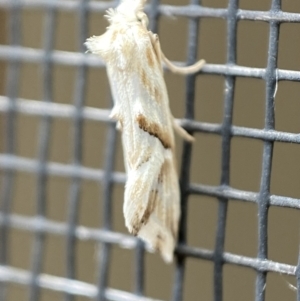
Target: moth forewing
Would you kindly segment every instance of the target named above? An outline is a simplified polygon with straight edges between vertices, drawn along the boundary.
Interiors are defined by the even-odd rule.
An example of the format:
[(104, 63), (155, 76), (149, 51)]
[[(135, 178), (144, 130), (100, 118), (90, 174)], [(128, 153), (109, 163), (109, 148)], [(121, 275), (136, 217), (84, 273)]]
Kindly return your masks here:
[(183, 68), (173, 65), (162, 53), (157, 35), (147, 30), (148, 19), (143, 11), (146, 0), (123, 0), (117, 8), (108, 10), (107, 15), (110, 25), (102, 36), (89, 38), (86, 43), (88, 50), (98, 55), (105, 61), (109, 80), (114, 100), (114, 107), (110, 116), (118, 121), (118, 127), (122, 132), (122, 140), (125, 164), (127, 173), (127, 181), (125, 187), (123, 212), (126, 226), (130, 233), (142, 238), (151, 249), (159, 251), (166, 262), (171, 262), (177, 239), (178, 225), (180, 215), (178, 178), (175, 165), (175, 146), (173, 128), (186, 139), (192, 142), (193, 138), (181, 127), (176, 123), (170, 111), (168, 97), (162, 70), (162, 60), (172, 71), (186, 74), (199, 71), (205, 61), (200, 61), (195, 65)]

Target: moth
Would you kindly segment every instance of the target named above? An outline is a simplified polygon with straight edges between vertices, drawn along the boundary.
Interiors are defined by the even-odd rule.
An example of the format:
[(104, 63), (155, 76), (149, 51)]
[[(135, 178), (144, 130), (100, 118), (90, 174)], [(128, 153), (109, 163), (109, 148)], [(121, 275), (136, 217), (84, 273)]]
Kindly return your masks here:
[(143, 239), (153, 251), (159, 251), (166, 262), (171, 262), (177, 239), (178, 225), (180, 214), (180, 200), (178, 177), (176, 169), (175, 154), (174, 130), (188, 141), (193, 141), (193, 137), (188, 134), (175, 120), (170, 111), (167, 91), (163, 75), (162, 62), (174, 73), (189, 74), (199, 71), (206, 61), (202, 60), (191, 66), (185, 67), (179, 67), (170, 62), (162, 52), (159, 41), (158, 36), (147, 29), (148, 19), (143, 11), (147, 0), (124, 0), (114, 9), (108, 9), (106, 17), (110, 24), (103, 35), (90, 37), (85, 43), (88, 51), (101, 57), (105, 62), (113, 98), (114, 104), (110, 117), (117, 121), (117, 127), (122, 133), (122, 140), (127, 179), (125, 187), (123, 209), (126, 226), (130, 233)]

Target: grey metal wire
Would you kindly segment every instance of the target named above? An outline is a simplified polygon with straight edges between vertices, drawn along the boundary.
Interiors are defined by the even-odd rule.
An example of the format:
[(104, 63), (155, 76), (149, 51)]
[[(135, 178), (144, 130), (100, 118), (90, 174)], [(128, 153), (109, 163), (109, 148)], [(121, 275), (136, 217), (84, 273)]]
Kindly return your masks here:
[[(46, 167), (51, 136), (51, 124), (52, 116), (41, 116), (41, 123), (39, 129), (39, 137), (37, 154), (38, 162), (38, 170), (36, 174), (37, 188), (36, 194), (37, 210), (36, 215), (41, 218), (45, 218), (46, 214), (47, 193), (46, 189), (48, 176), (46, 172)], [(49, 8), (46, 13), (44, 28), (44, 60), (42, 66), (43, 88), (43, 102), (50, 103), (53, 101), (52, 76), (52, 63), (50, 59), (52, 50), (54, 48), (55, 28), (56, 10), (50, 7)], [(40, 289), (37, 283), (37, 278), (42, 270), (45, 241), (45, 232), (36, 230), (35, 233), (35, 237), (32, 245), (31, 268), (32, 276), (29, 293), (29, 301), (38, 301)]]
[[(108, 118), (109, 110), (85, 107), (86, 72), (89, 67), (103, 68), (104, 64), (100, 59), (84, 54), (83, 43), (86, 38), (89, 12), (102, 12), (116, 5), (117, 1), (106, 2), (87, 0), (0, 0), (0, 8), (6, 9), (10, 15), (9, 31), (10, 45), (0, 45), (0, 59), (8, 62), (7, 81), (7, 95), (0, 96), (0, 111), (6, 117), (5, 152), (0, 155), (0, 168), (4, 171), (0, 208), (0, 300), (6, 300), (7, 283), (17, 283), (29, 287), (28, 300), (38, 301), (40, 288), (63, 292), (66, 300), (74, 300), (74, 296), (84, 296), (96, 300), (151, 300), (145, 296), (144, 281), (145, 270), (144, 257), (145, 247), (142, 242), (131, 236), (113, 231), (111, 203), (113, 184), (125, 182), (125, 174), (114, 171), (116, 143), (116, 132), (114, 123)], [(189, 176), (191, 164), (192, 146), (184, 142), (180, 177), (182, 214), (177, 248), (172, 301), (182, 301), (187, 257), (208, 260), (214, 262), (214, 301), (223, 300), (223, 267), (225, 263), (250, 268), (257, 272), (255, 301), (265, 301), (266, 273), (271, 272), (295, 276), (297, 280), (297, 300), (300, 301), (300, 258), (297, 266), (272, 261), (268, 259), (267, 241), (268, 209), (272, 206), (300, 209), (300, 199), (270, 194), (270, 182), (274, 141), (300, 144), (300, 134), (277, 131), (274, 127), (274, 97), (277, 81), (300, 81), (300, 71), (277, 69), (279, 30), (281, 23), (300, 23), (300, 14), (281, 11), (281, 0), (273, 0), (270, 11), (254, 11), (238, 9), (238, 0), (229, 0), (227, 8), (219, 9), (203, 7), (200, 0), (191, 0), (188, 6), (160, 5), (159, 0), (152, 0), (146, 8), (150, 20), (151, 30), (156, 31), (159, 17), (165, 15), (185, 16), (190, 19), (187, 65), (193, 63), (197, 56), (199, 18), (222, 18), (227, 20), (227, 61), (223, 65), (207, 64), (201, 72), (225, 77), (224, 112), (222, 123), (218, 124), (200, 122), (194, 119), (195, 75), (188, 76), (186, 80), (186, 114), (182, 124), (190, 133), (202, 132), (222, 137), (222, 164), (220, 185), (212, 186), (190, 182)], [(224, 247), (228, 199), (235, 201), (252, 202), (258, 205), (258, 222), (259, 236), (257, 257), (253, 258), (225, 252)], [(232, 136), (263, 140), (262, 172), (259, 192), (240, 190), (230, 187), (230, 157)], [(186, 234), (188, 201), (189, 195), (206, 195), (218, 198), (218, 220), (215, 250), (208, 250), (187, 245)], [(235, 83), (236, 77), (259, 78), (266, 82), (265, 125), (263, 130), (232, 125)], [(270, 26), (267, 68), (255, 68), (236, 65), (237, 25), (239, 20), (265, 21)], [(117, 245), (122, 248), (135, 249), (135, 289), (133, 294), (108, 288), (108, 282), (111, 263), (111, 245)], [(92, 120), (104, 123), (108, 126), (104, 170), (82, 166), (83, 122)], [(81, 183), (85, 179), (102, 183), (103, 224), (97, 229), (79, 226), (77, 220), (80, 205)], [(48, 147), (51, 142), (51, 121), (55, 117), (73, 120), (73, 155), (71, 165), (48, 161)], [(11, 213), (15, 171), (23, 171), (35, 174), (37, 183), (36, 199), (37, 211), (34, 218)], [(47, 180), (50, 174), (71, 179), (68, 208), (68, 217), (66, 223), (53, 221), (46, 218)], [(16, 114), (24, 114), (41, 117), (37, 155), (34, 160), (15, 155), (16, 129)], [(75, 53), (54, 50), (55, 18), (58, 11), (78, 12), (79, 18), (78, 39), (79, 51)], [(99, 246), (97, 286), (76, 280), (75, 250), (77, 240), (96, 242)], [(20, 229), (34, 234), (30, 271), (9, 267), (7, 236), (9, 229)], [(66, 278), (41, 274), (46, 234), (60, 235), (66, 238)], [(20, 19), (20, 12), (26, 9), (42, 9), (46, 11), (43, 49), (30, 49), (22, 46)], [(74, 105), (52, 103), (52, 69), (53, 65), (67, 65), (77, 67), (77, 77), (74, 95)], [(23, 61), (41, 64), (43, 80), (43, 101), (17, 98), (20, 78), (20, 65)]]
[[(20, 60), (11, 58), (13, 59), (8, 59), (9, 62), (7, 76), (8, 77), (7, 94), (9, 101), (8, 111), (6, 115), (5, 147), (4, 150), (6, 154), (13, 154), (15, 151), (15, 128), (16, 126), (15, 121), (16, 112), (14, 108), (16, 98), (18, 94), (20, 75)], [(8, 170), (3, 177), (3, 184), (1, 194), (0, 210), (4, 213), (5, 218), (0, 230), (0, 264), (3, 265), (7, 264), (9, 259), (8, 241), (9, 221), (9, 216), (12, 205), (14, 174), (14, 170)], [(20, 18), (21, 9), (17, 0), (11, 1), (10, 19), (9, 26), (10, 44), (16, 47), (21, 45)], [(6, 283), (0, 283), (0, 296), (3, 301), (7, 294)]]

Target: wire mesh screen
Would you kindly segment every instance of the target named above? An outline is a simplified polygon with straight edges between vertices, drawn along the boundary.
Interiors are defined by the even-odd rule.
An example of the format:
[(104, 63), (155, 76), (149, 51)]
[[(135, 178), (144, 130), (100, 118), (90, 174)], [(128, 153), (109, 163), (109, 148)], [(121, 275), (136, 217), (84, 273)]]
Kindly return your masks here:
[(145, 251), (143, 243), (127, 233), (122, 216), (123, 189), (125, 180), (120, 144), (115, 124), (108, 118), (112, 101), (110, 96), (103, 61), (87, 53), (83, 44), (89, 36), (103, 34), (106, 25), (103, 16), (106, 9), (117, 6), (118, 1), (66, 0), (0, 0), (0, 75), (1, 149), (0, 157), (1, 179), (0, 225), (0, 300), (248, 300), (300, 300), (299, 219), (300, 200), (299, 179), (300, 108), (299, 101), (300, 62), (299, 55), (300, 4), (286, 1), (199, 1), (149, 1), (146, 10), (149, 17), (151, 30), (159, 33), (162, 47), (171, 59), (191, 64), (201, 57), (208, 61), (201, 73), (180, 79), (166, 72), (166, 78), (173, 114), (181, 118), (185, 128), (195, 135), (196, 141), (193, 145), (177, 140), (181, 194), (181, 221), (174, 265), (166, 266), (157, 255), (150, 255)]

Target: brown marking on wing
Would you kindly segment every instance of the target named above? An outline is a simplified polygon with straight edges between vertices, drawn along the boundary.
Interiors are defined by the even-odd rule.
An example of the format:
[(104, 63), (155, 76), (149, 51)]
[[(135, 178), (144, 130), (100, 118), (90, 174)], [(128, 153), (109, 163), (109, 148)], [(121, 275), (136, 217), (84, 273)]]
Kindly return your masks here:
[(157, 87), (155, 83), (153, 83), (147, 74), (147, 72), (142, 68), (141, 67), (140, 74), (141, 82), (145, 89), (156, 102), (161, 102), (162, 98), (162, 94), (159, 88), (160, 87)]
[(146, 55), (148, 64), (152, 69), (155, 65), (155, 59), (153, 55), (153, 48), (148, 47), (146, 50)]
[(157, 190), (153, 190), (150, 192), (148, 205), (141, 220), (141, 223), (145, 225), (148, 221), (150, 216), (153, 212), (155, 208), (156, 204), (156, 203), (158, 192)]
[(149, 122), (144, 115), (140, 114), (136, 117), (136, 120), (139, 126), (142, 130), (155, 137), (159, 139), (162, 144), (164, 148), (168, 149), (173, 147), (171, 140), (171, 138), (168, 133), (163, 130), (160, 125), (154, 122)]
[(132, 55), (135, 46), (132, 42), (128, 37), (126, 33), (126, 29), (120, 26), (117, 27), (111, 30), (110, 40), (111, 46), (111, 51), (106, 52), (108, 57), (109, 57), (111, 62), (115, 65), (119, 67), (121, 66), (120, 70), (122, 70), (126, 69), (127, 71), (131, 70), (133, 66), (131, 62), (133, 58), (134, 59), (135, 59)]
[(147, 76), (147, 74), (145, 70), (143, 68), (141, 71), (141, 77), (142, 83), (147, 90), (150, 90), (150, 82)]
[(162, 95), (160, 90), (156, 87), (154, 89), (154, 95), (155, 99), (157, 102), (161, 102), (162, 98)]
[[(142, 226), (145, 221), (145, 217), (144, 219), (145, 213), (142, 217), (141, 214), (141, 210), (143, 210), (142, 206), (136, 206), (138, 207), (133, 210), (135, 210), (134, 214), (131, 219), (130, 222), (130, 228), (128, 228), (130, 233), (135, 236), (137, 236)], [(144, 211), (146, 212), (147, 211), (147, 207)], [(149, 215), (147, 218), (147, 222), (149, 217)], [(138, 182), (137, 183), (138, 185)]]
[(134, 224), (132, 225), (132, 229), (129, 229), (130, 234), (135, 235), (133, 236), (137, 236), (141, 226), (140, 222), (139, 224)]
[(167, 176), (169, 172), (169, 166), (170, 162), (167, 160), (165, 160), (163, 164), (162, 163), (161, 167), (158, 177), (158, 183), (163, 183), (165, 178), (165, 176)]
[[(144, 211), (144, 212), (141, 218), (140, 216), (141, 208), (136, 208), (136, 211), (134, 215), (131, 220), (131, 227), (128, 231), (135, 236), (137, 236), (142, 226), (147, 224), (148, 221), (150, 216), (153, 212), (156, 206), (158, 191), (156, 190), (152, 190), (149, 195), (149, 198), (147, 206)], [(137, 180), (137, 184), (138, 186), (138, 182)]]
[(135, 46), (134, 45), (131, 41), (127, 39), (123, 39), (122, 51), (125, 58), (129, 60), (128, 61), (127, 65), (128, 71), (135, 66), (132, 64), (132, 60), (136, 60), (135, 59), (132, 55)]
[[(145, 154), (142, 161), (136, 166), (136, 169), (140, 168), (144, 163), (147, 163), (153, 154), (153, 152), (148, 149), (145, 153)], [(137, 157), (136, 158), (136, 159), (140, 159), (140, 156), (139, 156)]]
[(130, 169), (137, 169), (145, 163), (149, 161), (149, 160), (153, 154), (153, 150), (149, 147), (143, 151), (143, 154), (142, 154), (138, 151), (136, 151), (128, 153), (128, 157), (127, 158)]
[(112, 43), (113, 42), (117, 41), (117, 43), (119, 43), (119, 40), (118, 42), (117, 40), (119, 35), (119, 37), (121, 37), (125, 35), (126, 33), (126, 29), (124, 27), (120, 26), (117, 27), (112, 30), (111, 39)]

